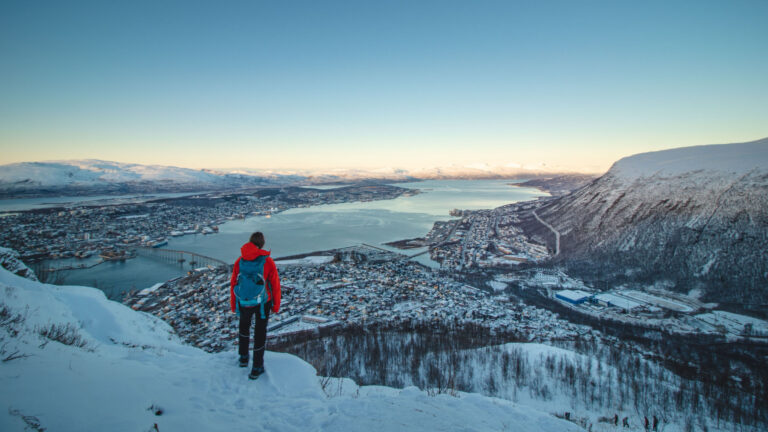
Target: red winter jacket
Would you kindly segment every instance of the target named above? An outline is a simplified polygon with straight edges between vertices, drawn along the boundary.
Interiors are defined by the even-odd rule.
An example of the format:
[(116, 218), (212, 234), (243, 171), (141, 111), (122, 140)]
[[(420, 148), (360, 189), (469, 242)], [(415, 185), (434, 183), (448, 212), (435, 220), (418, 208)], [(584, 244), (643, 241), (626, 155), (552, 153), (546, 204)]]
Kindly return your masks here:
[(271, 309), (274, 314), (279, 312), (281, 296), (280, 282), (276, 266), (270, 255), (270, 252), (261, 249), (249, 241), (241, 247), (241, 257), (235, 261), (230, 285), (231, 305), (231, 311), (235, 313), (236, 307), (236, 298), (234, 292), (234, 288), (237, 283), (237, 279), (239, 274), (239, 263), (241, 259), (249, 260), (253, 260), (263, 255), (267, 256), (264, 268), (264, 279), (269, 283), (269, 296), (273, 304)]

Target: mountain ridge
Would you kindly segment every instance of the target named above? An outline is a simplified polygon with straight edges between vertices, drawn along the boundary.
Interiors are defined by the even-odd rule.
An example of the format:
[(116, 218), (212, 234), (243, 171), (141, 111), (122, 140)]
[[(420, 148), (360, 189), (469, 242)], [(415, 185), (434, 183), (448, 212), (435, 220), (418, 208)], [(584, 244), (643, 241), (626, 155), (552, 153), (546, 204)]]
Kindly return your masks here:
[(750, 169), (768, 167), (768, 137), (758, 140), (744, 143), (728, 144), (718, 144), (683, 147), (657, 151), (641, 153), (625, 157), (615, 162), (606, 174), (612, 173), (627, 178), (638, 177), (645, 173), (672, 175), (688, 172), (687, 167), (712, 171), (733, 172), (744, 172)]

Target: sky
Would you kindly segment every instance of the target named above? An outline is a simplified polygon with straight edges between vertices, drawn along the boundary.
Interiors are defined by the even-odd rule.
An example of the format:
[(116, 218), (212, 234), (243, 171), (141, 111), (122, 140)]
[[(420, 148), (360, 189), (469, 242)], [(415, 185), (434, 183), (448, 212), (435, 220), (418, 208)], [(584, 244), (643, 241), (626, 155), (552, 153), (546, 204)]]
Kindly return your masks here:
[(409, 169), (471, 164), (541, 166), (562, 170), (600, 172), (621, 157), (641, 152), (692, 145), (752, 141), (768, 135), (768, 1), (641, 1), (365, 1), (127, 1), (2, 1), (0, 11), (0, 164), (28, 161), (94, 158), (124, 162), (200, 168), (318, 169), (391, 167)]

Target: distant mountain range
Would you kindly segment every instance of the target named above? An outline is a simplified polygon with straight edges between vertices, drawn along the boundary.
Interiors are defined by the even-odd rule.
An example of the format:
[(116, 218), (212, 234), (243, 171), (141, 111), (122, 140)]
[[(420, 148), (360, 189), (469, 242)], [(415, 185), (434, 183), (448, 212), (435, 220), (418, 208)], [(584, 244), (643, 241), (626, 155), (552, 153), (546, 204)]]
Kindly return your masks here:
[(31, 196), (107, 194), (200, 191), (225, 188), (235, 188), (253, 186), (264, 186), (287, 181), (295, 181), (296, 177), (284, 176), (251, 176), (164, 166), (131, 164), (97, 160), (75, 160), (71, 161), (33, 162), (18, 163), (0, 166), (0, 196)]
[(198, 170), (166, 166), (132, 164), (98, 160), (69, 160), (61, 161), (16, 163), (0, 166), (0, 197), (112, 194), (205, 191), (213, 190), (290, 185), (301, 185), (368, 180), (372, 179), (401, 181), (427, 179), (485, 179), (508, 178), (536, 178), (556, 174), (537, 167), (532, 168), (503, 166), (494, 168), (484, 165), (455, 166), (411, 171), (400, 169), (358, 170), (350, 169), (325, 171), (297, 170), (262, 170), (244, 169), (223, 171), (219, 170)]
[[(554, 260), (598, 283), (615, 285), (636, 283), (698, 294), (705, 300), (755, 306), (768, 304), (768, 143), (767, 139), (737, 144), (696, 146), (634, 155), (617, 161), (606, 174), (574, 192), (552, 200), (537, 211), (539, 217), (560, 232), (560, 254)], [(553, 232), (532, 218), (526, 225), (530, 234), (546, 241), (555, 249)]]

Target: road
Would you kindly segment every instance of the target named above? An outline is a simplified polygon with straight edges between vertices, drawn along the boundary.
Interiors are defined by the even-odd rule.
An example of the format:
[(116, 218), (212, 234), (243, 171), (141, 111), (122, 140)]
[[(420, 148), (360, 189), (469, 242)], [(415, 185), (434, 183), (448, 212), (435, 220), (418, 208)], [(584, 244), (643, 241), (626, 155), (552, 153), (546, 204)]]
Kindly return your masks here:
[(549, 229), (555, 234), (556, 239), (556, 243), (555, 256), (558, 256), (560, 252), (560, 233), (556, 230), (550, 225), (543, 220), (537, 215), (535, 210), (533, 210), (532, 213), (537, 220)]

